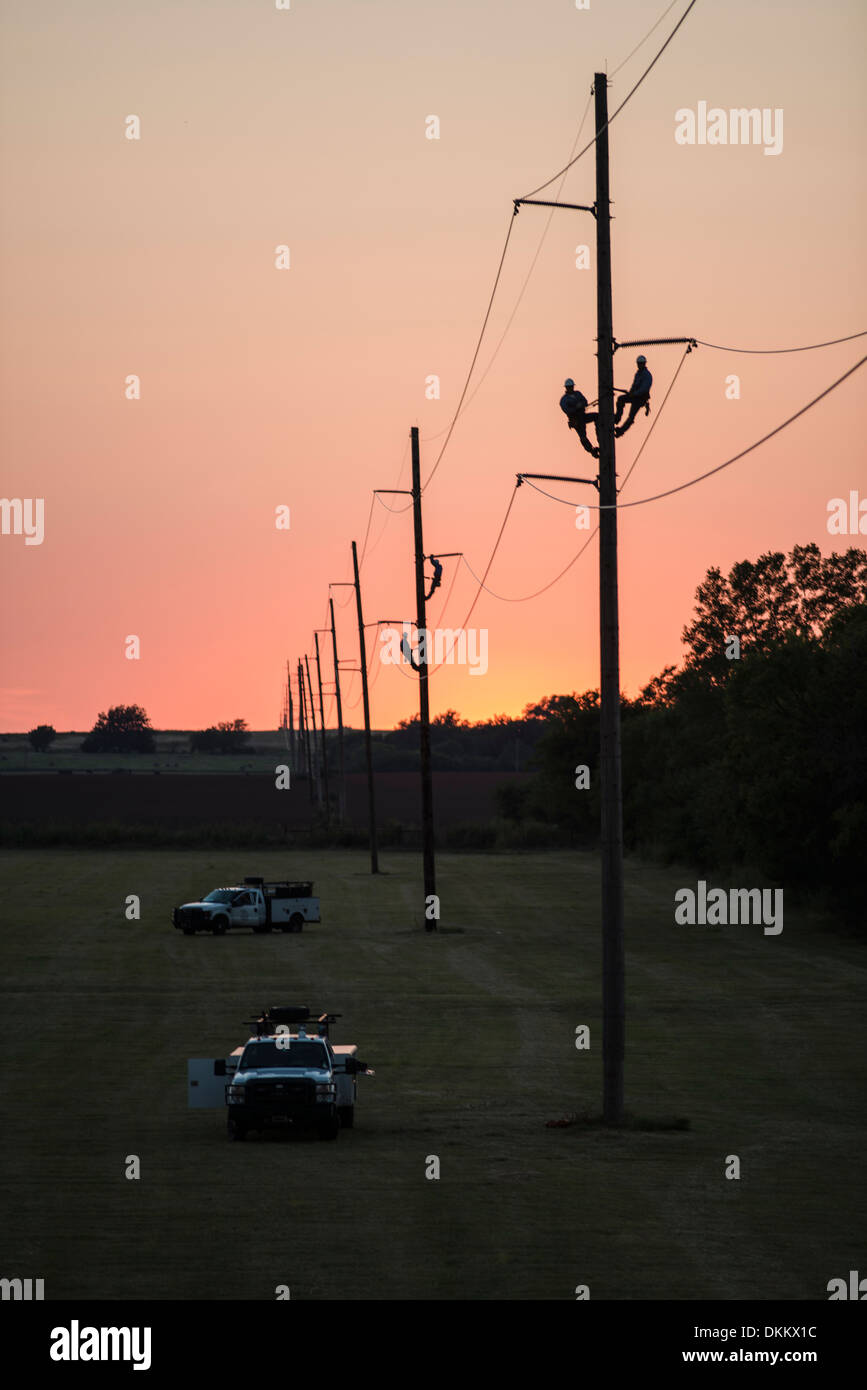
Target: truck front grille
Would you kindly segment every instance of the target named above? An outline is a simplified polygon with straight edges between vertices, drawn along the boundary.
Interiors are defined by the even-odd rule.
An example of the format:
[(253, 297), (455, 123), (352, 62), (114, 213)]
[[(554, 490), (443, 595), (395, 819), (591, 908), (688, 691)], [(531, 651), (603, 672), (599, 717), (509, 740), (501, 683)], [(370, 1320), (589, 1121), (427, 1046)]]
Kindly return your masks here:
[(205, 914), (201, 909), (193, 908), (177, 909), (177, 923), (181, 926), (195, 926), (201, 924)]
[(307, 1080), (287, 1078), (286, 1080), (265, 1080), (247, 1083), (246, 1092), (248, 1102), (260, 1107), (265, 1106), (302, 1105), (315, 1102), (315, 1094), (314, 1083)]

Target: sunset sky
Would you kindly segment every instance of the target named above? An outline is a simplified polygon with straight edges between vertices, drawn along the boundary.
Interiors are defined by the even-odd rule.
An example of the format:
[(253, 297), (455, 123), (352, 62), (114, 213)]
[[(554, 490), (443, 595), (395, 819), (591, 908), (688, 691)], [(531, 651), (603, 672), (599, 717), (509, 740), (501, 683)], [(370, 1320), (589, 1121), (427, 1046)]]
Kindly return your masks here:
[[(523, 0), (291, 0), (194, 0), (40, 6), (7, 2), (2, 21), (2, 495), (45, 499), (44, 543), (0, 535), (4, 599), (0, 729), (87, 729), (109, 704), (141, 703), (157, 728), (196, 728), (239, 716), (259, 730), (277, 725), (285, 661), (313, 651), (312, 629), (324, 626), (329, 582), (351, 578), (350, 541), (364, 542), (373, 488), (409, 487), (409, 428), (420, 427), (423, 478), (432, 468), (465, 381), (516, 197), (531, 191), (567, 163), (596, 69), (608, 69), (613, 111), (689, 4), (681, 0), (634, 56), (612, 75), (665, 8), (664, 0)], [(818, 342), (867, 329), (864, 256), (865, 9), (858, 1), (701, 0), (610, 132), (615, 334), (621, 340), (682, 335), (756, 349)], [(425, 551), (462, 551), (481, 577), (520, 470), (590, 475), (594, 468), (557, 406), (565, 375), (595, 398), (595, 226), (587, 214), (556, 211), (514, 321), (477, 394), (549, 221), (548, 210), (524, 207), (517, 219), (468, 403), (424, 500)], [(866, 498), (864, 369), (775, 440), (703, 484), (620, 516), (622, 688), (631, 695), (682, 652), (680, 637), (705, 569), (815, 540), (825, 552), (867, 542), (827, 534), (828, 501), (857, 489)], [(715, 466), (780, 423), (865, 355), (865, 338), (818, 352), (744, 357), (703, 347), (691, 355), (621, 500), (651, 495)], [(595, 541), (561, 582), (533, 602), (507, 603), (483, 593), (469, 626), (488, 630), (487, 674), (446, 666), (431, 681), (432, 713), (452, 707), (470, 719), (515, 712), (541, 696), (598, 684), (598, 553)], [(510, 599), (549, 583), (585, 540), (573, 510), (522, 487), (486, 584)], [(375, 503), (362, 575), (365, 619), (414, 614), (411, 512), (390, 516)], [(783, 148), (677, 144), (676, 111), (697, 106), (783, 110)], [(417, 710), (416, 679), (373, 656), (372, 722), (385, 728)], [(660, 408), (682, 350), (647, 348), (655, 407), (617, 445), (622, 478)], [(449, 560), (428, 624), (458, 628), (477, 590), (471, 573)], [(593, 150), (566, 175), (561, 201), (594, 202)], [(357, 658), (354, 606), (336, 607), (341, 658)], [(359, 676), (346, 673), (345, 720), (361, 723)], [(614, 381), (629, 385), (635, 353), (617, 355)], [(552, 484), (553, 493), (593, 502), (593, 490)], [(129, 375), (141, 377), (141, 400), (124, 398)], [(291, 268), (275, 269), (276, 247), (289, 245)], [(292, 509), (289, 531), (274, 527), (279, 505)], [(426, 378), (440, 377), (441, 399), (425, 399)], [(140, 660), (125, 658), (125, 637), (140, 638)], [(740, 376), (740, 400), (726, 399), (726, 377)], [(590, 269), (575, 268), (579, 245), (591, 246)], [(128, 116), (140, 117), (141, 139), (125, 138)], [(439, 117), (440, 139), (425, 138), (429, 116)]]

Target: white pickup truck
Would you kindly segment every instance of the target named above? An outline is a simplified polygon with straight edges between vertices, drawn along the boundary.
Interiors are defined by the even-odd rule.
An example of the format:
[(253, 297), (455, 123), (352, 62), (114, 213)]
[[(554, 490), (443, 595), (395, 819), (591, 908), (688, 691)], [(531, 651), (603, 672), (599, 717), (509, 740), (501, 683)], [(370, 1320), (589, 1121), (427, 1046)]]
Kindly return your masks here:
[(262, 877), (246, 877), (242, 885), (214, 889), (198, 901), (189, 902), (172, 909), (172, 924), (188, 936), (200, 931), (210, 931), (215, 935), (222, 935), (230, 928), (250, 928), (257, 933), (267, 933), (276, 928), (284, 932), (301, 932), (305, 922), (320, 922), (320, 901), (313, 894), (313, 883), (308, 881), (266, 882)]
[(188, 1103), (191, 1108), (226, 1108), (228, 1136), (234, 1140), (243, 1140), (249, 1131), (275, 1128), (316, 1129), (321, 1139), (336, 1139), (341, 1128), (353, 1128), (357, 1074), (374, 1074), (367, 1064), (357, 1060), (355, 1044), (334, 1045), (328, 1031), (339, 1015), (331, 1014), (311, 1015), (306, 1005), (268, 1008), (248, 1025), (256, 1031), (226, 1058), (192, 1059), (188, 1061)]

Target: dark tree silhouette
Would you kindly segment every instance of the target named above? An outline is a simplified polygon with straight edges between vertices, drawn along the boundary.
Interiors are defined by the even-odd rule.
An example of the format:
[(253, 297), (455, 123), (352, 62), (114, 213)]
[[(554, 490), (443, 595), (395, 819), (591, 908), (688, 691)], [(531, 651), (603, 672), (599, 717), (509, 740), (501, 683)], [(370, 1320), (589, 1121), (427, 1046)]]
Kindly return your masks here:
[(736, 665), (726, 655), (726, 643), (733, 635), (739, 639), (742, 655), (751, 650), (765, 650), (791, 637), (820, 639), (831, 621), (843, 611), (867, 602), (867, 552), (853, 548), (824, 558), (815, 543), (795, 547), (788, 557), (781, 552), (767, 553), (754, 562), (747, 560), (736, 563), (726, 578), (718, 568), (711, 568), (696, 592), (695, 619), (683, 629), (687, 668), (700, 668), (711, 684), (725, 683)]
[(81, 744), (82, 751), (100, 753), (120, 752), (151, 753), (155, 748), (154, 733), (145, 710), (137, 705), (119, 705), (99, 714), (92, 731)]
[(28, 738), (33, 749), (38, 752), (46, 751), (50, 746), (56, 737), (56, 731), (52, 725), (41, 724), (28, 732)]
[(224, 754), (242, 752), (249, 739), (248, 726), (242, 718), (232, 721), (223, 721), (204, 730), (193, 733), (190, 737), (190, 747), (192, 752), (216, 752)]

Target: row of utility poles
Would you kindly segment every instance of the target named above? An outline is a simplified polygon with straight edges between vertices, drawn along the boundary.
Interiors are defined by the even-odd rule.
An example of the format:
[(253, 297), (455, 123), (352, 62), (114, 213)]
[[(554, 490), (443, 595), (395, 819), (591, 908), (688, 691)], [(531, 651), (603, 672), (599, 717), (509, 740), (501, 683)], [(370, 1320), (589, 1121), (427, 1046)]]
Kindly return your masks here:
[[(346, 818), (344, 732), (340, 680), (341, 664), (338, 655), (333, 599), (329, 597), (330, 628), (314, 631), (319, 708), (320, 758), (316, 749), (316, 718), (308, 657), (298, 662), (297, 683), (299, 692), (297, 741), (293, 724), (293, 702), (290, 682), (287, 701), (290, 747), (307, 775), (310, 800), (314, 801), (314, 786), (319, 787), (318, 798), (327, 820), (331, 814), (319, 634), (323, 631), (331, 633), (339, 751), (339, 815), (341, 822)], [(424, 659), (416, 660), (410, 653), (410, 662), (419, 679), (419, 709), (424, 899), (427, 906), (436, 895), (433, 798), (430, 737), (429, 663), (430, 643), (424, 640)], [(363, 611), (357, 545), (352, 541), (353, 580), (328, 586), (353, 588), (355, 593), (363, 709), (371, 872), (379, 872), (366, 632)], [(412, 469), (412, 502), (414, 517), (416, 608), (415, 628), (419, 635), (426, 634), (426, 606), (418, 428), (411, 428)], [(425, 912), (425, 930), (436, 930), (438, 914)], [(391, 621), (403, 626), (402, 619), (379, 619), (370, 626), (377, 627)], [(406, 496), (406, 490), (381, 489), (377, 492), (401, 492)]]
[[(654, 339), (618, 344), (613, 333), (607, 85), (607, 75), (601, 72), (594, 75), (595, 120), (596, 196), (593, 207), (527, 198), (514, 200), (514, 212), (529, 204), (592, 213), (596, 225), (598, 437), (599, 469), (597, 478), (572, 480), (597, 488), (599, 515), (601, 872), (603, 1067), (603, 1114), (607, 1124), (622, 1124), (624, 1095), (625, 1017), (625, 972), (617, 538), (617, 485), (614, 422), (614, 355), (618, 348), (665, 342), (686, 342), (690, 339)], [(409, 658), (419, 677), (421, 797), (425, 902), (436, 894), (429, 710), (429, 668), (432, 644), (425, 639), (423, 659)], [(369, 805), (371, 872), (378, 872), (366, 647), (356, 542), (351, 543), (359, 637), (359, 657), (364, 708)], [(418, 429), (411, 431), (417, 633), (427, 635)], [(307, 766), (311, 768), (307, 713), (316, 733), (308, 666), (306, 696), (303, 673), (299, 662), (300, 724), (307, 740)], [(331, 621), (341, 749), (341, 786), (342, 782), (342, 717), (340, 713), (339, 670), (332, 604)], [(322, 764), (327, 786), (326, 750), (322, 743)], [(325, 739), (320, 678), (320, 723)], [(525, 477), (549, 477), (553, 475), (518, 474), (518, 483)], [(437, 924), (426, 917), (425, 926), (432, 931)]]

